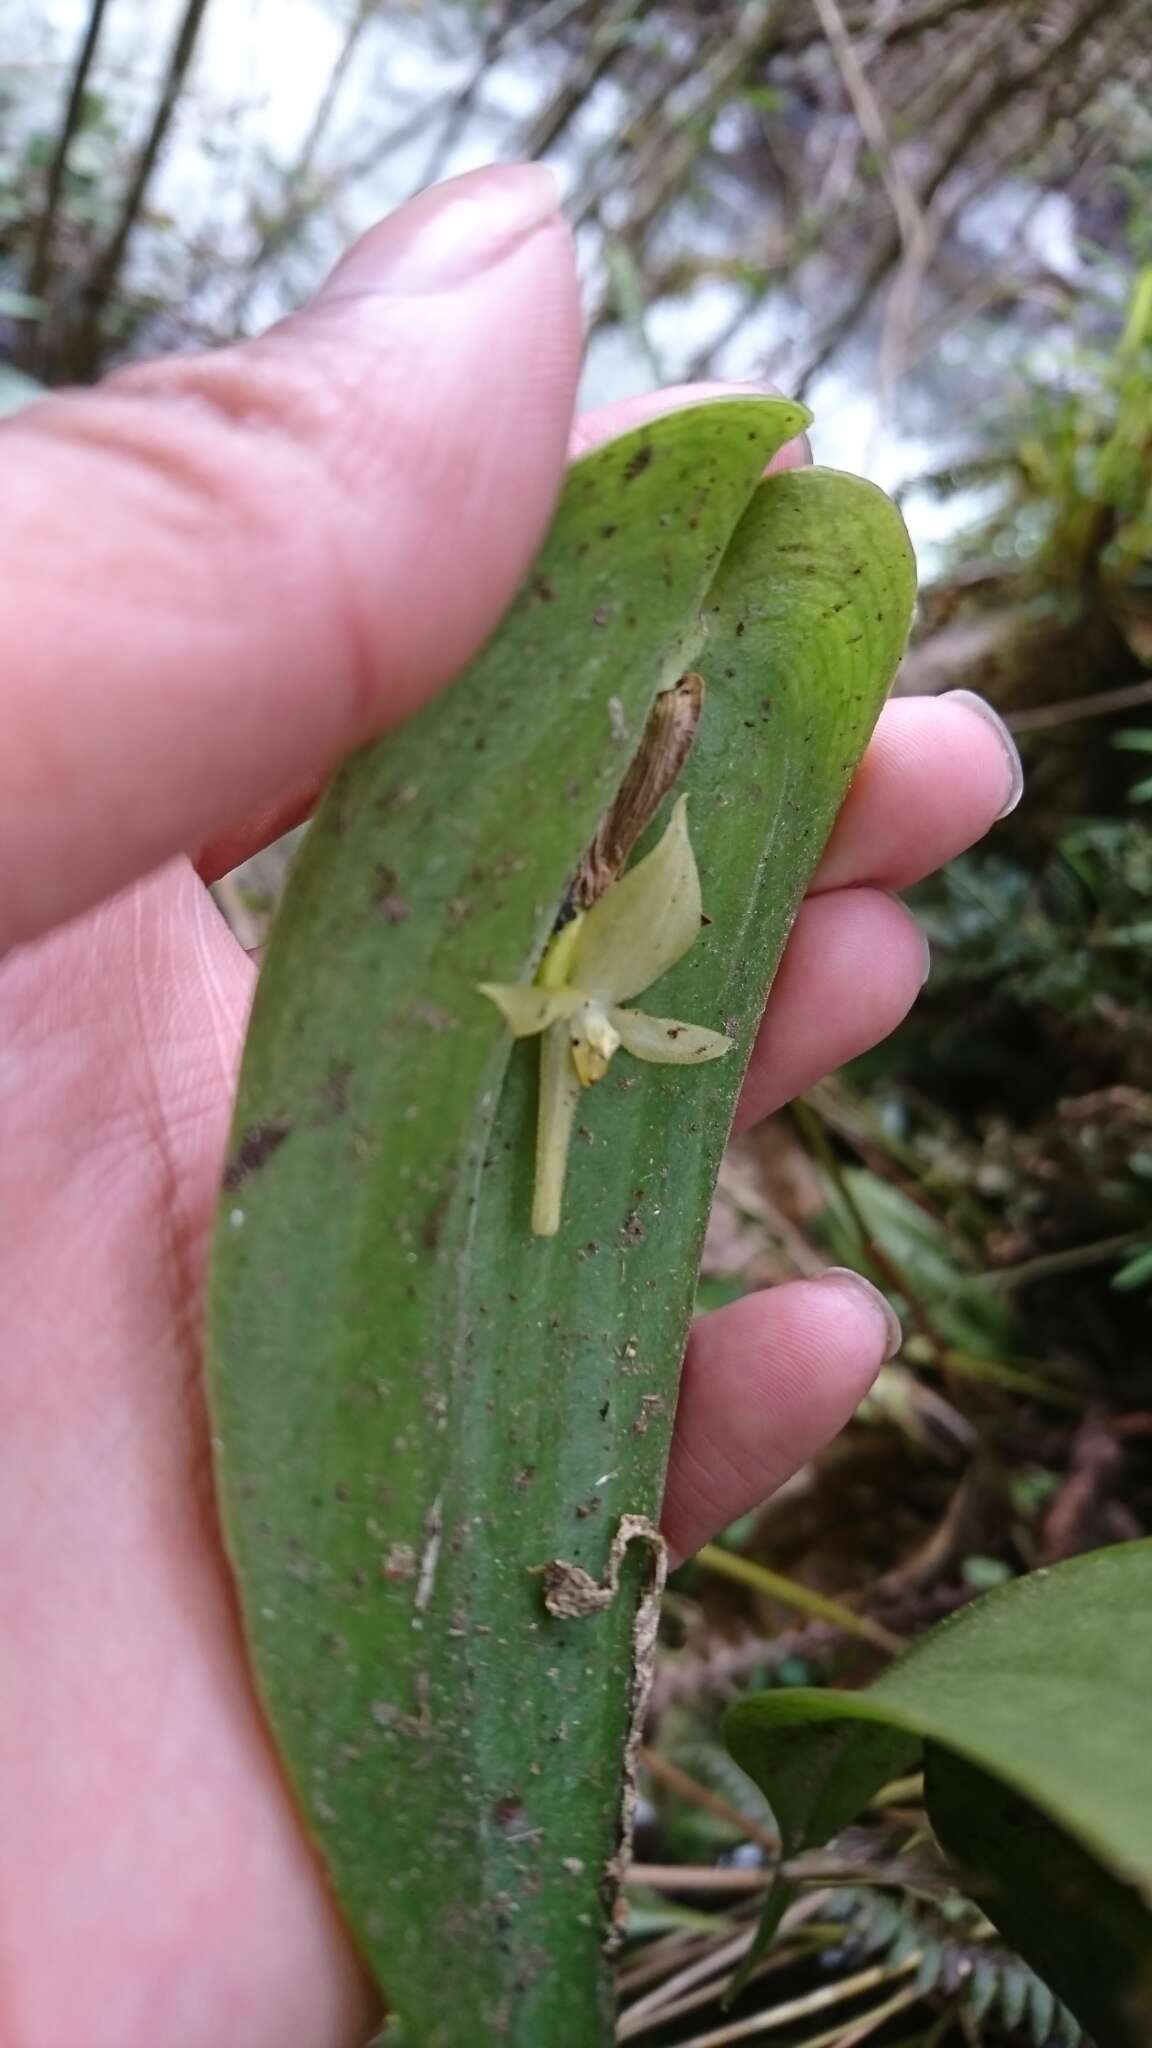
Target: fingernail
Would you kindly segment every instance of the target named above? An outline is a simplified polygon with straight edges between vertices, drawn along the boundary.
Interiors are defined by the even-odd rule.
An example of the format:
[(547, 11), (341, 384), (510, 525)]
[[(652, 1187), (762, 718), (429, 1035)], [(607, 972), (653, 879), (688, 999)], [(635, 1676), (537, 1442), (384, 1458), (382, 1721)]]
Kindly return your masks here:
[(447, 291), (495, 267), (540, 226), (559, 214), (560, 187), (555, 171), (544, 163), (492, 168), (454, 178), (419, 194), (367, 233), (337, 265), (318, 295), (322, 303), (368, 293), (415, 295)]
[(883, 1320), (885, 1331), (885, 1349), (882, 1355), (885, 1363), (897, 1356), (903, 1344), (903, 1330), (899, 1319), (885, 1296), (869, 1281), (852, 1268), (828, 1267), (818, 1278), (821, 1284), (852, 1287), (859, 1294), (866, 1296), (873, 1309)]
[(997, 814), (997, 820), (1005, 818), (1016, 808), (1022, 797), (1024, 786), (1024, 772), (1020, 754), (1012, 734), (1001, 716), (988, 701), (976, 693), (966, 689), (956, 689), (942, 693), (942, 697), (963, 703), (995, 731), (1005, 757), (1007, 775), (1005, 800)]

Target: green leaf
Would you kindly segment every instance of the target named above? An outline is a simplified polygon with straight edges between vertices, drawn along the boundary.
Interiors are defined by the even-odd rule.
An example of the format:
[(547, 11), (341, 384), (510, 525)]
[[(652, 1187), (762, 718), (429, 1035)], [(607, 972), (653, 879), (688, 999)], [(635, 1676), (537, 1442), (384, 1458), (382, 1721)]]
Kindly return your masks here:
[[(40, 298), (15, 289), (0, 287), (0, 317), (18, 319), (39, 320), (45, 317), (48, 310), (46, 302)], [(18, 375), (4, 365), (7, 376)]]
[(0, 418), (13, 413), (45, 395), (43, 387), (34, 380), (6, 363), (0, 363)]
[[(914, 1286), (918, 1296), (930, 1303), (934, 1327), (953, 1345), (976, 1354), (1000, 1356), (1011, 1341), (1012, 1317), (1006, 1302), (979, 1280), (957, 1268), (953, 1239), (934, 1217), (901, 1190), (864, 1168), (847, 1168), (843, 1179), (874, 1241)], [(832, 1250), (843, 1261), (851, 1264), (867, 1253), (853, 1222), (830, 1209), (823, 1225)]]
[(1028, 2007), (1031, 1979), (1024, 1969), (1005, 1973), (1000, 1986), (1000, 2006), (1001, 2016), (1006, 2026), (1013, 2030), (1022, 2024)]
[(977, 2023), (989, 2015), (999, 1993), (1001, 1980), (995, 1960), (987, 1957), (977, 1956), (973, 1961), (971, 1974), (964, 1987), (963, 1998), (965, 2006)]
[[(768, 1797), (781, 1835), (782, 1862), (809, 1848), (820, 1847), (856, 1817), (878, 1787), (905, 1774), (919, 1760), (920, 1744), (916, 1737), (884, 1726), (854, 1727), (837, 1719), (822, 1727), (816, 1714), (809, 1726), (784, 1725), (777, 1730), (760, 1721), (747, 1736), (737, 1708), (729, 1717), (725, 1731), (732, 1754)], [(767, 1895), (756, 1938), (730, 1988), (733, 1999), (774, 1936), (799, 1887), (780, 1872)], [(818, 1700), (826, 1695), (796, 1690), (787, 1697)]]
[(1152, 2029), (1152, 1753), (1147, 1726), (1152, 1686), (1152, 1638), (1137, 1622), (1152, 1602), (1152, 1540), (1102, 1551), (998, 1589), (934, 1630), (864, 1693), (769, 1693), (739, 1703), (729, 1714), (726, 1730), (734, 1755), (774, 1804), (795, 1799), (792, 1784), (798, 1774), (812, 1815), (808, 1841), (823, 1807), (810, 1782), (824, 1741), (835, 1830), (850, 1820), (848, 1791), (861, 1807), (888, 1774), (885, 1758), (868, 1752), (879, 1730), (925, 1740), (927, 1808), (945, 1848), (957, 1859), (979, 1904), (1088, 2031), (1111, 2048), (1145, 2048)]
[(1124, 2048), (1147, 2042), (1152, 2003), (1152, 1917), (1139, 1893), (1030, 1802), (960, 1757), (930, 1746), (927, 1753), (925, 1788), (934, 1825), (944, 1847), (963, 1871), (971, 1872), (982, 1909), (1046, 1982), (1030, 1979), (1020, 2005), (1032, 2013), (1036, 2041), (1047, 2041), (1052, 2022), (1038, 2024), (1045, 2011), (1051, 2013), (1053, 1991), (1100, 2041)]
[(688, 832), (686, 803), (682, 798), (674, 804), (671, 822), (656, 847), (590, 908), (574, 946), (570, 978), (574, 984), (616, 1003), (638, 996), (671, 970), (693, 945), (700, 932), (702, 908), (699, 878)]
[(1120, 1292), (1133, 1291), (1152, 1282), (1152, 1246), (1140, 1248), (1114, 1275), (1111, 1284), (1113, 1289)]
[[(499, 632), (452, 691), (340, 774), (310, 832), (274, 931), (253, 1014), (213, 1265), (211, 1380), (224, 1525), (267, 1714), (349, 1920), (414, 2048), (595, 2048), (613, 2037), (604, 1937), (617, 1892), (629, 1749), (652, 1643), (651, 1547), (710, 1191), (768, 979), (904, 644), (913, 587), (899, 516), (870, 486), (817, 470), (756, 479), (803, 417), (785, 402), (740, 400), (674, 414), (575, 465), (548, 542)], [(583, 1104), (558, 1234), (530, 1234), (538, 1044), (515, 1044), (479, 983), (530, 978), (577, 864), (639, 741), (654, 690), (692, 660), (709, 683), (698, 740), (683, 778), (710, 925), (660, 985), (669, 1014), (721, 1021), (738, 1050), (708, 1066), (613, 1069)]]

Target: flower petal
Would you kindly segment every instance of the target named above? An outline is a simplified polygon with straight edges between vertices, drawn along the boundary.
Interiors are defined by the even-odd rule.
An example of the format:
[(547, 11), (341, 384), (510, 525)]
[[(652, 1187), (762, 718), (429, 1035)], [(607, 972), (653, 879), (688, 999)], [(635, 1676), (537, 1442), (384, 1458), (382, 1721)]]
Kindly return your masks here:
[(686, 953), (698, 935), (701, 924), (701, 899), (698, 873), (687, 830), (685, 798), (677, 800), (667, 830), (656, 848), (603, 894), (585, 915), (571, 962), (571, 980), (591, 994), (616, 1001), (639, 993), (658, 979)]
[(570, 969), (575, 949), (584, 920), (584, 912), (578, 912), (550, 938), (534, 978), (541, 987), (554, 988), (567, 986), (571, 978)]
[(642, 1059), (659, 1064), (694, 1064), (719, 1058), (732, 1049), (733, 1041), (723, 1034), (698, 1026), (671, 1019), (653, 1017), (638, 1011), (615, 1008), (609, 1014), (625, 1050)]
[(479, 992), (488, 997), (502, 1012), (515, 1037), (520, 1038), (544, 1031), (550, 1025), (570, 1016), (582, 1007), (586, 999), (581, 992), (567, 988), (545, 988), (533, 983), (512, 984), (479, 984)]

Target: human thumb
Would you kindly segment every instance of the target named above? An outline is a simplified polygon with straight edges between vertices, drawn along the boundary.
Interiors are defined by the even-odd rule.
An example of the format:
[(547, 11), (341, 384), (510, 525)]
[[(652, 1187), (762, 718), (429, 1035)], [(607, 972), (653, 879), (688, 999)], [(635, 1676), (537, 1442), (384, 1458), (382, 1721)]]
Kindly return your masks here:
[(45, 398), (0, 426), (0, 547), (7, 572), (1, 614), (6, 651), (0, 705), (6, 740), (0, 772), (0, 948), (74, 914), (180, 850), (191, 851), (323, 776), (349, 749), (408, 715), (460, 668), (498, 621), (543, 534), (562, 477), (581, 349), (574, 263), (550, 171), (525, 165), (470, 174), (421, 195), (371, 231), (346, 255), (312, 303), (254, 342), (129, 368), (95, 390)]

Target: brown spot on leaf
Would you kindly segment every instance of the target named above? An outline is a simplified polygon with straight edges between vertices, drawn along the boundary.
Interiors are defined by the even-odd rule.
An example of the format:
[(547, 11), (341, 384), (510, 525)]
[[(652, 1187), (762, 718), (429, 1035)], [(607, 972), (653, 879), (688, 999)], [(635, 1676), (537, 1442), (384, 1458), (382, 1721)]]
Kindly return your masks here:
[(427, 1213), (421, 1228), (421, 1241), (427, 1250), (435, 1250), (438, 1246), (450, 1199), (450, 1191), (445, 1190), (437, 1198)]
[(348, 1086), (353, 1070), (352, 1063), (348, 1061), (334, 1061), (330, 1064), (328, 1075), (317, 1094), (318, 1120), (324, 1122), (344, 1116), (349, 1106)]
[(623, 479), (626, 483), (636, 479), (647, 470), (653, 459), (654, 451), (650, 443), (644, 443), (624, 466)]
[(495, 1801), (492, 1810), (493, 1822), (507, 1835), (519, 1835), (524, 1831), (527, 1817), (523, 1804), (517, 1795), (509, 1794)]
[(273, 1120), (248, 1127), (243, 1133), (224, 1173), (223, 1188), (230, 1192), (236, 1191), (250, 1175), (260, 1170), (272, 1155), (291, 1133), (294, 1124), (289, 1120)]
[(374, 897), (374, 906), (387, 923), (396, 924), (405, 920), (411, 913), (411, 905), (397, 889), (397, 878), (393, 870), (385, 866), (379, 866), (376, 872), (376, 891)]

